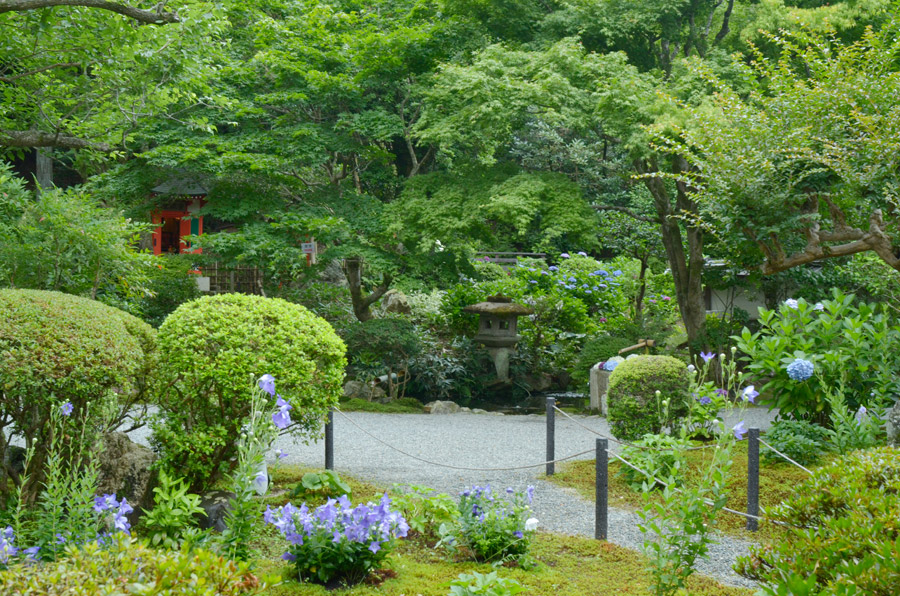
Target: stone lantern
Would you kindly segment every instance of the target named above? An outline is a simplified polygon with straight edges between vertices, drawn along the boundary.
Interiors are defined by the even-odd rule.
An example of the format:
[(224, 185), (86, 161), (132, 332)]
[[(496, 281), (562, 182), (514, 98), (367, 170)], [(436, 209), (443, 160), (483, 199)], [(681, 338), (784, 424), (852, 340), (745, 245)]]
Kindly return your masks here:
[(515, 345), (521, 338), (517, 333), (517, 318), (521, 315), (529, 315), (533, 313), (532, 309), (512, 302), (509, 298), (500, 295), (488, 297), (487, 301), (465, 307), (464, 312), (475, 313), (479, 314), (479, 330), (474, 340), (484, 345), (493, 358), (498, 380), (505, 383), (509, 381), (509, 360)]

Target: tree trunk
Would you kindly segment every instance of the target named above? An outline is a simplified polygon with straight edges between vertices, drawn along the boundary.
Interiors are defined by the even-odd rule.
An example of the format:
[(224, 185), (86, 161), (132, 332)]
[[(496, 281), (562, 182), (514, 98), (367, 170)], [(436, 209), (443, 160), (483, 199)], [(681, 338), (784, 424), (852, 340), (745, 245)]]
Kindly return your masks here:
[[(636, 161), (634, 165), (652, 196), (659, 219), (662, 239), (673, 278), (679, 310), (687, 335), (691, 351), (703, 348), (706, 312), (703, 299), (702, 272), (704, 263), (703, 254), (703, 234), (701, 229), (689, 221), (685, 223), (685, 232), (683, 236), (679, 214), (697, 214), (696, 205), (689, 198), (687, 184), (681, 181), (676, 182), (676, 195), (674, 203), (662, 177), (655, 175), (660, 173), (656, 158)], [(688, 165), (685, 159), (677, 155), (673, 159), (672, 169), (675, 174), (687, 171)], [(685, 251), (685, 235), (687, 242), (687, 251)]]
[(36, 166), (36, 182), (37, 184), (36, 193), (39, 197), (43, 192), (51, 190), (53, 186), (53, 172), (52, 149), (42, 150), (38, 149), (35, 156)]
[(354, 314), (361, 323), (373, 318), (370, 307), (383, 296), (390, 286), (392, 279), (387, 273), (382, 276), (382, 282), (367, 296), (363, 294), (362, 281), (362, 260), (358, 257), (351, 257), (344, 260), (342, 268), (348, 282)]

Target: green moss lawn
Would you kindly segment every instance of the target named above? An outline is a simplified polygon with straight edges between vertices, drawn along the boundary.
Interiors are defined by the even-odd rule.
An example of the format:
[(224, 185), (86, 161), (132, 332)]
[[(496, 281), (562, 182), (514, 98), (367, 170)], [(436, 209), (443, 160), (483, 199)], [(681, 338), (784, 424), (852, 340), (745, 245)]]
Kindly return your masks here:
[[(760, 482), (760, 507), (773, 507), (792, 494), (796, 487), (808, 478), (807, 473), (786, 462), (774, 464), (761, 459)], [(559, 485), (574, 488), (585, 498), (593, 501), (595, 488), (595, 460), (567, 462), (560, 466), (556, 474), (547, 479)], [(747, 442), (736, 444), (728, 485), (729, 491), (728, 507), (740, 511), (746, 511), (747, 487)], [(609, 502), (611, 506), (634, 511), (642, 506), (643, 498), (641, 493), (632, 489), (620, 471), (622, 464), (614, 459), (609, 463)], [(726, 533), (753, 540), (766, 540), (778, 531), (777, 527), (761, 522), (759, 532), (749, 532), (745, 530), (746, 519), (723, 511), (719, 517), (719, 529)], [(687, 453), (688, 470), (685, 479), (689, 483), (698, 479), (703, 465), (708, 464), (711, 450), (696, 450)]]
[[(516, 568), (500, 568), (499, 575), (516, 579), (526, 588), (525, 594), (537, 596), (583, 596), (587, 594), (624, 596), (648, 594), (649, 576), (645, 570), (645, 560), (641, 554), (609, 543), (586, 538), (538, 533), (532, 547), (532, 554), (538, 565), (536, 569), (528, 571)], [(259, 554), (254, 563), (257, 573), (271, 584), (281, 578), (281, 583), (266, 589), (265, 594), (275, 596), (307, 596), (333, 594), (337, 596), (445, 596), (449, 591), (447, 584), (461, 573), (476, 571), (487, 573), (493, 569), (488, 565), (450, 559), (445, 552), (430, 547), (424, 540), (415, 537), (399, 541), (399, 546), (387, 560), (388, 567), (371, 576), (368, 583), (329, 592), (322, 586), (302, 583), (290, 578), (291, 567), (279, 559), (287, 544), (272, 526), (258, 526), (253, 544)], [(274, 483), (273, 493), (265, 502), (274, 506), (286, 503), (288, 498), (282, 491), (292, 488), (306, 470), (289, 466), (282, 466), (272, 472)], [(695, 575), (689, 584), (691, 596), (749, 596), (751, 591), (738, 588), (726, 587), (708, 578)], [(348, 478), (343, 478), (353, 487), (353, 502), (372, 500), (379, 497), (385, 489)], [(308, 505), (320, 504), (325, 498), (306, 498)], [(303, 499), (294, 499), (297, 504)]]

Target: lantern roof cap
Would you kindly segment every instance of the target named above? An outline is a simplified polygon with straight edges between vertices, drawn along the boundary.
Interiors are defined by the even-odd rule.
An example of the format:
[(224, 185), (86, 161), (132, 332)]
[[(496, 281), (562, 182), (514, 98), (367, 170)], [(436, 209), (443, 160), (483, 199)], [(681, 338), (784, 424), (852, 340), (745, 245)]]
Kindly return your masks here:
[(515, 303), (508, 297), (500, 295), (489, 296), (486, 301), (464, 307), (463, 312), (482, 314), (490, 314), (498, 316), (510, 316), (529, 315), (534, 313), (534, 310), (521, 304)]

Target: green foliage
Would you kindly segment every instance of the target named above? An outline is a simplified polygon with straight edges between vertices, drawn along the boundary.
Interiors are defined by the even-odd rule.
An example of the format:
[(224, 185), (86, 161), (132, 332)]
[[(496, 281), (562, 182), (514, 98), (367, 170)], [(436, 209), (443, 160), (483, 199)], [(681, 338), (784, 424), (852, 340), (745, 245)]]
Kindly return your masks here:
[(838, 387), (825, 390), (830, 411), (829, 415), (831, 424), (826, 431), (830, 439), (831, 446), (838, 454), (846, 454), (853, 450), (870, 448), (878, 445), (882, 436), (881, 420), (877, 417), (870, 414), (864, 406), (860, 406), (854, 414), (849, 411), (845, 397), (843, 379)]
[(195, 519), (197, 515), (204, 514), (204, 510), (200, 506), (200, 496), (188, 492), (188, 485), (183, 479), (172, 476), (161, 468), (158, 473), (158, 484), (154, 489), (154, 508), (149, 511), (144, 510), (144, 515), (141, 519), (141, 526), (146, 533), (152, 546), (162, 546), (170, 549), (179, 547), (183, 532), (196, 525)]
[(64, 557), (55, 562), (39, 564), (20, 563), (0, 572), (0, 583), (8, 593), (57, 595), (100, 596), (122, 592), (123, 586), (127, 586), (130, 593), (148, 596), (232, 596), (261, 593), (264, 588), (244, 563), (237, 563), (201, 549), (187, 550), (153, 549), (127, 537), (121, 537), (102, 547), (95, 542), (68, 548)]
[[(347, 351), (353, 367), (372, 376), (387, 374), (391, 397), (396, 397), (404, 385), (410, 360), (421, 352), (422, 346), (414, 324), (407, 319), (390, 317), (370, 320), (351, 326), (344, 331), (343, 337), (347, 344)], [(400, 375), (400, 387), (395, 386), (393, 375)]]
[(438, 248), (460, 258), (470, 258), (478, 250), (514, 250), (526, 252), (540, 252), (573, 249), (587, 250), (596, 247), (595, 216), (577, 187), (563, 175), (551, 173), (525, 173), (512, 166), (506, 165), (465, 175), (438, 172), (416, 177), (407, 183), (401, 196), (390, 208), (393, 222), (391, 230), (399, 234), (405, 246), (425, 254)]
[[(752, 60), (738, 59), (746, 87), (737, 89), (708, 72), (706, 65), (694, 65), (715, 86), (717, 92), (702, 109), (691, 110), (679, 139), (667, 145), (690, 160), (703, 179), (695, 194), (705, 226), (715, 231), (734, 263), (750, 268), (764, 262), (776, 271), (814, 261), (872, 250), (881, 255), (892, 254), (898, 240), (887, 231), (895, 226), (896, 174), (900, 152), (896, 106), (900, 83), (896, 75), (897, 21), (894, 15), (881, 31), (867, 30), (855, 44), (843, 46), (829, 33), (802, 31), (792, 34), (764, 34), (781, 55), (772, 61), (755, 52)], [(870, 223), (883, 233), (881, 244), (851, 243), (862, 238)], [(813, 225), (819, 230), (808, 244)]]
[[(693, 574), (695, 562), (699, 557), (706, 556), (710, 544), (714, 542), (713, 536), (717, 515), (726, 504), (728, 496), (727, 485), (731, 465), (734, 440), (731, 433), (726, 431), (723, 424), (718, 424), (717, 446), (713, 453), (711, 461), (696, 481), (679, 487), (668, 486), (663, 489), (661, 501), (653, 501), (648, 478), (644, 484), (644, 508), (638, 512), (641, 519), (639, 528), (646, 537), (643, 547), (650, 560), (649, 569), (653, 578), (653, 593), (657, 596), (669, 596), (684, 588), (687, 578)], [(684, 458), (683, 452), (678, 458)]]
[(527, 554), (538, 520), (529, 517), (531, 500), (534, 488), (530, 486), (524, 494), (508, 488), (505, 495), (494, 495), (490, 486), (482, 487), (474, 486), (460, 493), (458, 508), (459, 515), (455, 522), (440, 527), (441, 543), (452, 551), (465, 548), (469, 556), (480, 562), (498, 563), (509, 560), (517, 561), (522, 566), (528, 565)]
[(667, 426), (682, 418), (688, 411), (688, 395), (689, 379), (686, 365), (677, 359), (667, 356), (637, 356), (627, 359), (616, 367), (610, 376), (608, 396), (610, 427), (615, 436), (624, 440), (636, 440), (647, 434), (658, 434)]
[[(802, 465), (811, 465), (817, 463), (825, 451), (829, 450), (828, 439), (826, 429), (811, 422), (782, 419), (775, 422), (765, 434), (764, 440), (778, 450)], [(778, 463), (785, 462), (783, 458), (764, 446), (761, 452), (762, 457), (771, 463)]]
[(739, 558), (736, 569), (741, 575), (761, 582), (763, 593), (774, 596), (786, 594), (783, 586), (792, 586), (790, 593), (799, 596), (845, 595), (850, 596), (889, 596), (900, 592), (900, 564), (896, 558), (897, 520), (898, 510), (897, 495), (900, 490), (900, 450), (884, 447), (849, 454), (816, 471), (784, 503), (767, 511), (767, 516), (789, 525), (772, 544), (751, 547), (751, 556)]
[(25, 438), (27, 448), (34, 448), (33, 491), (40, 484), (50, 436), (47, 425), (52, 409), (68, 400), (73, 406), (75, 416), (85, 416), (85, 423), (92, 433), (115, 425), (138, 399), (147, 398), (145, 391), (155, 368), (156, 356), (156, 332), (137, 318), (95, 301), (59, 293), (34, 290), (0, 290), (0, 385), (2, 422)]
[[(738, 348), (746, 355), (748, 372), (754, 379), (766, 382), (761, 391), (772, 394), (771, 406), (778, 408), (783, 415), (823, 422), (828, 420), (827, 391), (836, 389), (843, 378), (849, 407), (853, 408), (878, 402), (882, 399), (900, 394), (900, 386), (894, 373), (900, 365), (900, 327), (896, 326), (884, 307), (876, 304), (857, 303), (854, 297), (834, 290), (833, 299), (824, 301), (819, 305), (811, 305), (801, 298), (795, 308), (785, 302), (776, 310), (760, 310), (760, 330), (754, 334), (745, 328), (738, 339)], [(817, 374), (805, 381), (799, 382), (788, 378), (786, 367), (797, 358), (807, 359), (815, 364)]]
[(257, 383), (253, 383), (249, 391), (251, 397), (249, 411), (236, 443), (236, 466), (227, 479), (228, 489), (236, 496), (230, 501), (226, 516), (226, 529), (216, 538), (217, 550), (229, 559), (245, 561), (251, 557), (251, 541), (254, 525), (258, 522), (259, 508), (253, 497), (267, 492), (269, 480), (265, 463), (265, 457), (278, 433), (273, 416), (280, 411), (276, 400), (269, 399), (263, 388), (263, 383), (261, 378)]
[(89, 295), (117, 306), (139, 302), (148, 289), (147, 279), (151, 271), (152, 256), (138, 252), (135, 246), (139, 233), (147, 228), (124, 218), (119, 212), (101, 206), (90, 196), (77, 190), (44, 192), (38, 201), (25, 193), (20, 182), (13, 178), (7, 165), (0, 161), (0, 284), (10, 287), (59, 291), (79, 295)]
[[(677, 436), (660, 434), (648, 434), (631, 444), (622, 447), (621, 456), (639, 468), (647, 472), (654, 477), (660, 479), (673, 486), (681, 486), (684, 475), (683, 468), (686, 464), (683, 449), (689, 446), (689, 442)], [(633, 490), (640, 491), (646, 484), (651, 488), (657, 488), (657, 483), (647, 478), (645, 474), (641, 473), (626, 465), (621, 465), (620, 471)]]
[(236, 452), (234, 440), (239, 436), (242, 422), (249, 413), (251, 400), (247, 390), (249, 379), (271, 373), (278, 378), (280, 392), (296, 409), (295, 425), (290, 430), (295, 437), (310, 438), (319, 431), (321, 418), (340, 396), (345, 364), (343, 344), (328, 324), (302, 307), (282, 300), (234, 294), (204, 297), (182, 305), (166, 319), (159, 331), (161, 364), (166, 376), (160, 398), (160, 418), (155, 421), (153, 443), (161, 450), (161, 466), (176, 470), (188, 480), (192, 490), (198, 491), (226, 471)]
[(487, 574), (476, 572), (469, 574), (461, 573), (457, 579), (451, 581), (449, 596), (476, 596), (480, 595), (491, 596), (513, 596), (526, 590), (516, 580), (509, 578), (502, 578), (498, 576), (497, 571), (493, 571)]
[(459, 516), (457, 505), (449, 495), (437, 492), (427, 487), (408, 485), (394, 485), (392, 491), (394, 508), (406, 519), (410, 529), (420, 534), (428, 540), (435, 541), (439, 538), (439, 528), (444, 524), (452, 524)]
[(197, 275), (191, 272), (196, 270), (192, 255), (166, 255), (157, 259), (156, 268), (150, 268), (145, 294), (135, 305), (136, 314), (152, 326), (158, 328), (169, 314), (182, 304), (197, 298), (201, 295), (197, 283)]
[(327, 498), (335, 498), (345, 494), (348, 498), (352, 498), (352, 489), (349, 484), (340, 479), (337, 473), (331, 470), (324, 470), (320, 472), (311, 472), (304, 474), (300, 482), (292, 489), (290, 493), (292, 497), (298, 497), (321, 496)]

